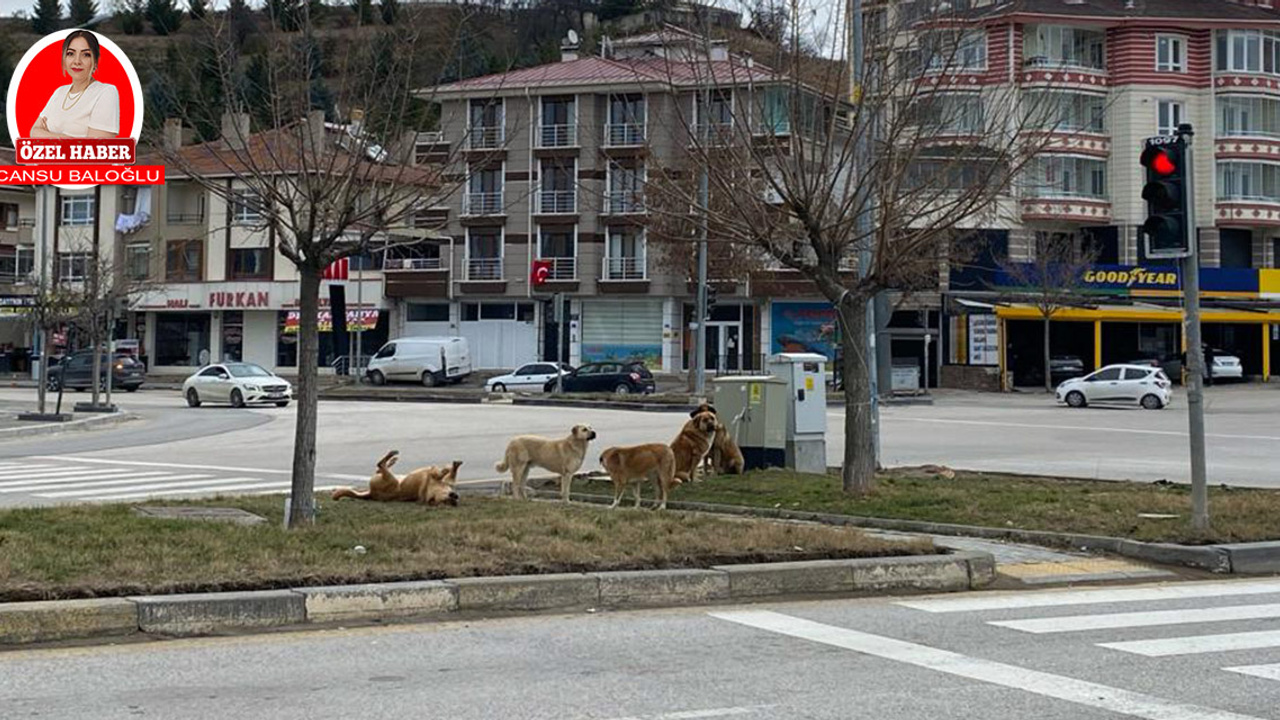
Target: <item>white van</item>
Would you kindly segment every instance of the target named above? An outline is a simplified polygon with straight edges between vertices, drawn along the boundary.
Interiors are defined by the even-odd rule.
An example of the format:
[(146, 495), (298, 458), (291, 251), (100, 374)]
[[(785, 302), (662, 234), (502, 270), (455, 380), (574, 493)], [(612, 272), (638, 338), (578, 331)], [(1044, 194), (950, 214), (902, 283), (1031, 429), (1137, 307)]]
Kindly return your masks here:
[(382, 385), (389, 381), (405, 381), (420, 382), (429, 388), (447, 382), (460, 382), (472, 372), (468, 341), (461, 337), (438, 336), (434, 337), (403, 337), (387, 343), (370, 359), (365, 374), (374, 385)]

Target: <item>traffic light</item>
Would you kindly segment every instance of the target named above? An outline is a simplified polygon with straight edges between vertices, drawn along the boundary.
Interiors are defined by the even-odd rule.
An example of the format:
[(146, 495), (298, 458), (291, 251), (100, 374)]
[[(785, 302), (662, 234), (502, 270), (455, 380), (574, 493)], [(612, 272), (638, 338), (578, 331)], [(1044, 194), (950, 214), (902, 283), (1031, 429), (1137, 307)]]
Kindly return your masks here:
[(1146, 182), (1141, 193), (1148, 206), (1148, 216), (1142, 227), (1146, 245), (1146, 255), (1150, 258), (1181, 258), (1190, 255), (1188, 216), (1188, 193), (1191, 180), (1187, 173), (1187, 151), (1185, 139), (1181, 135), (1149, 137), (1145, 142), (1140, 162), (1146, 169)]
[(706, 290), (707, 295), (706, 302), (706, 311), (709, 319), (712, 312), (715, 307), (717, 300), (717, 290), (715, 286), (716, 285), (708, 284)]

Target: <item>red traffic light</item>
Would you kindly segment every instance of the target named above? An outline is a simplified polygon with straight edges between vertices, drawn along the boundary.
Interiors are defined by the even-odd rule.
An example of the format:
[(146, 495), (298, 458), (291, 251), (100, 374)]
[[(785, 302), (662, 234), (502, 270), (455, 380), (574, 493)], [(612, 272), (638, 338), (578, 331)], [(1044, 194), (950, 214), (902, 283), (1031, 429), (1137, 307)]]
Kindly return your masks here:
[(1157, 173), (1161, 175), (1169, 175), (1176, 171), (1176, 165), (1166, 152), (1158, 152), (1153, 158), (1151, 164), (1151, 168)]

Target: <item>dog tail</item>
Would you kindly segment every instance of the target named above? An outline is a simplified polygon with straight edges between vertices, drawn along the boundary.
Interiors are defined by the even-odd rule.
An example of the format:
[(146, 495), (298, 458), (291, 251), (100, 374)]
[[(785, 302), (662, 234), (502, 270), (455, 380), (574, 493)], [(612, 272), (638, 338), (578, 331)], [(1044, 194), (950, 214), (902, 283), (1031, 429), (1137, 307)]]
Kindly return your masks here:
[(507, 472), (509, 468), (508, 458), (504, 456), (504, 459), (495, 464), (495, 470), (499, 472)]
[(332, 496), (333, 501), (348, 497), (362, 500), (370, 498), (370, 491), (357, 491), (350, 487), (333, 489)]
[(454, 481), (456, 481), (459, 467), (463, 464), (463, 461), (458, 460), (454, 460), (450, 468), (444, 477), (450, 478)]
[(377, 466), (377, 470), (384, 471), (393, 466), (398, 460), (399, 450), (391, 450), (378, 461)]

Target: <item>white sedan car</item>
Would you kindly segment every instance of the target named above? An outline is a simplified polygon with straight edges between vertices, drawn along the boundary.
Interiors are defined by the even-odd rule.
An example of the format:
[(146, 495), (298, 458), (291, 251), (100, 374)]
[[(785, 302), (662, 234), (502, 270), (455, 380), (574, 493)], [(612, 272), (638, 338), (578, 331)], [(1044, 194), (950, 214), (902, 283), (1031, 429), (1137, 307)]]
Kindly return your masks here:
[(1215, 351), (1211, 372), (1215, 379), (1224, 379), (1243, 380), (1243, 368), (1239, 357), (1233, 355)]
[(1107, 403), (1138, 404), (1145, 409), (1159, 409), (1167, 406), (1172, 399), (1171, 382), (1162, 370), (1147, 365), (1109, 365), (1083, 377), (1066, 380), (1057, 387), (1056, 394), (1057, 400), (1074, 408), (1084, 407), (1091, 403)]
[(287, 407), (292, 397), (292, 387), (290, 383), (255, 364), (231, 362), (207, 366), (185, 380), (182, 391), (189, 406), (198, 407), (205, 402), (225, 402), (237, 407), (260, 403), (273, 403), (279, 407)]
[(486, 391), (491, 392), (542, 392), (546, 383), (556, 377), (557, 367), (561, 375), (569, 374), (573, 369), (564, 363), (540, 362), (525, 364), (511, 373), (491, 378), (486, 382)]

